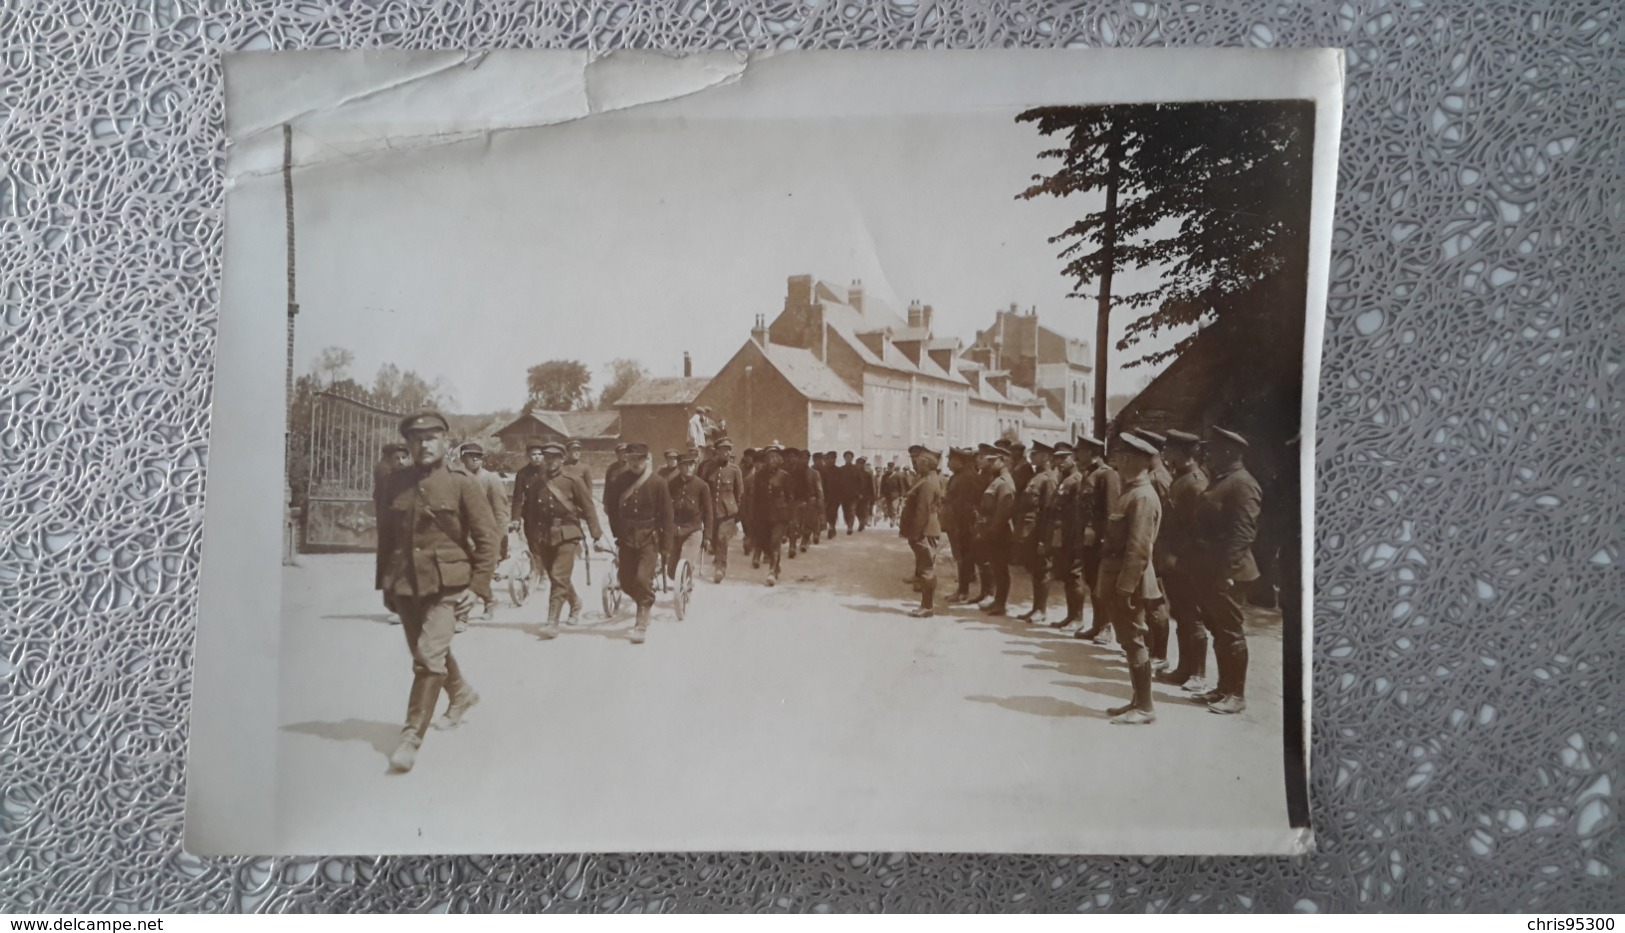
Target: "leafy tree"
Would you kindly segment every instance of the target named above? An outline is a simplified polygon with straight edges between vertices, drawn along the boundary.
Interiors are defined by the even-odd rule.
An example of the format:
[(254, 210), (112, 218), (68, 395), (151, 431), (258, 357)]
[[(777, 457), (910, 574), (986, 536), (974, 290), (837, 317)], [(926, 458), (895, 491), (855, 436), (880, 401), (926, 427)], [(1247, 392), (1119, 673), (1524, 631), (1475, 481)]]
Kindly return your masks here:
[[(1037, 175), (1018, 199), (1100, 192), (1104, 203), (1050, 240), (1065, 243), (1063, 272), (1076, 281), (1070, 297), (1097, 298), (1095, 432), (1106, 430), (1109, 323), (1113, 308), (1155, 308), (1131, 321), (1116, 349), (1125, 350), (1148, 335), (1226, 314), (1270, 310), (1276, 299), (1301, 296), (1307, 270), (1308, 198), (1312, 150), (1313, 106), (1301, 101), (1244, 101), (1232, 102), (1034, 108), (1017, 115), (1018, 122), (1033, 122), (1042, 136), (1061, 136), (1065, 147), (1041, 151), (1040, 158), (1062, 162), (1053, 175)], [(1112, 292), (1115, 273), (1133, 269), (1159, 270), (1158, 285), (1122, 296)], [(1146, 353), (1125, 366), (1155, 363), (1181, 353), (1195, 337), (1191, 334), (1166, 351)], [(1299, 313), (1283, 317), (1302, 326)]]
[(528, 409), (567, 411), (585, 407), (589, 399), (587, 388), (591, 380), (591, 373), (581, 362), (572, 360), (552, 360), (530, 367), (527, 373)]
[(609, 362), (608, 367), (613, 375), (609, 383), (599, 393), (597, 408), (605, 410), (612, 409), (617, 401), (635, 384), (647, 375), (645, 367), (638, 361), (626, 358), (618, 358)]
[(316, 373), (323, 375), (327, 384), (332, 385), (346, 376), (348, 368), (354, 361), (354, 353), (347, 349), (335, 346), (330, 346), (321, 351), (315, 364)]

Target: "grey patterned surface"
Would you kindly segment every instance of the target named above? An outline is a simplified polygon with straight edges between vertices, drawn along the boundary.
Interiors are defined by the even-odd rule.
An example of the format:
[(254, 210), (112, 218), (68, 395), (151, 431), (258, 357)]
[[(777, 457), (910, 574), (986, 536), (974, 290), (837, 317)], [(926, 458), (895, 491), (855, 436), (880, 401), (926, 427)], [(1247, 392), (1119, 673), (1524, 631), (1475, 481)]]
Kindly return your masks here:
[[(1157, 4), (1079, 3), (1054, 11), (1042, 3), (558, 3), (298, 3), (6, 0), (0, 18), (0, 447), (0, 724), (0, 910), (664, 910), (1625, 909), (1619, 793), (1625, 682), (1621, 324), (1625, 101), (1618, 2), (1297, 5), (1240, 1), (1197, 13)], [(1320, 415), (1313, 800), (1320, 852), (1303, 860), (1035, 858), (880, 854), (200, 861), (180, 853), (184, 760), (221, 226), (221, 52), (266, 47), (947, 47), (1153, 44), (1348, 46), (1350, 76)]]

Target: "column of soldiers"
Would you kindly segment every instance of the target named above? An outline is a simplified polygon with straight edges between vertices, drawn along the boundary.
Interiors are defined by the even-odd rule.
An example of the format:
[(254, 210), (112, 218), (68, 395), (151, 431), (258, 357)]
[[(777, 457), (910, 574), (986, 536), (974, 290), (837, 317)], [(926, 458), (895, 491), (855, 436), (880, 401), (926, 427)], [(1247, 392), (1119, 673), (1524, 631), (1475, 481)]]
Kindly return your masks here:
[[(916, 476), (903, 495), (898, 524), (916, 559), (912, 583), (922, 596), (910, 615), (929, 618), (935, 610), (935, 559), (945, 536), (957, 569), (957, 588), (950, 601), (974, 603), (990, 617), (1009, 613), (1010, 565), (1022, 566), (1032, 579), (1033, 603), (1019, 619), (1068, 631), (1074, 638), (1109, 646), (1114, 637), (1127, 656), (1134, 699), (1109, 711), (1116, 724), (1146, 724), (1156, 719), (1150, 695), (1153, 680), (1181, 687), (1218, 714), (1244, 711), (1248, 655), (1243, 623), (1243, 592), (1260, 574), (1252, 553), (1262, 501), (1261, 488), (1243, 464), (1248, 441), (1231, 430), (1211, 429), (1203, 470), (1202, 438), (1177, 430), (1162, 434), (1143, 429), (1119, 435), (1115, 448), (1122, 472), (1107, 463), (1105, 441), (1091, 437), (1052, 446), (1035, 442), (1029, 459), (1020, 444), (1006, 441), (947, 451), (951, 474), (945, 481), (937, 471), (939, 453), (920, 446), (910, 449)], [(1049, 592), (1052, 579), (1061, 580), (1067, 611), (1058, 621), (1049, 622)], [(1210, 637), (1219, 678), (1208, 681), (1207, 662)], [(1177, 665), (1168, 663), (1170, 640), (1177, 653)]]

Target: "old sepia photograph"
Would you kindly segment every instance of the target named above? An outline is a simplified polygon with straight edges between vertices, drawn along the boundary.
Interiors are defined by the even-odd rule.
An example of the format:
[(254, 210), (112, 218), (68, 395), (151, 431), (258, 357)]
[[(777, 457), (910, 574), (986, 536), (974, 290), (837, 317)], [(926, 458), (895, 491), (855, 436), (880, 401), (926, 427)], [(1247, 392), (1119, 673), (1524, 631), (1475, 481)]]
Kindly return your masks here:
[(226, 57), (226, 232), (186, 819), (188, 849), (202, 855), (762, 850), (1252, 854), (1308, 852), (1307, 760), (1314, 415), (1343, 73), (1336, 51), (741, 53), (245, 53)]

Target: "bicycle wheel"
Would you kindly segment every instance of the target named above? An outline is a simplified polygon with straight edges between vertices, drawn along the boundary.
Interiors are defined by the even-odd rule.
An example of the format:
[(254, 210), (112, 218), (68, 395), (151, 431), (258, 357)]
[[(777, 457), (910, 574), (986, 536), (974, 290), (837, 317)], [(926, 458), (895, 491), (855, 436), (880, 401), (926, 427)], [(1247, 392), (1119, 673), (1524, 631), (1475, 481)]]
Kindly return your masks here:
[(531, 564), (527, 553), (518, 553), (511, 557), (507, 575), (508, 591), (512, 602), (515, 607), (521, 607), (528, 597), (530, 589)]
[(618, 584), (618, 561), (612, 558), (605, 578), (601, 587), (601, 603), (605, 619), (611, 619), (618, 615), (622, 594)]
[(677, 620), (685, 619), (687, 606), (693, 590), (693, 569), (691, 564), (686, 558), (678, 561), (676, 579), (674, 583), (674, 603)]

